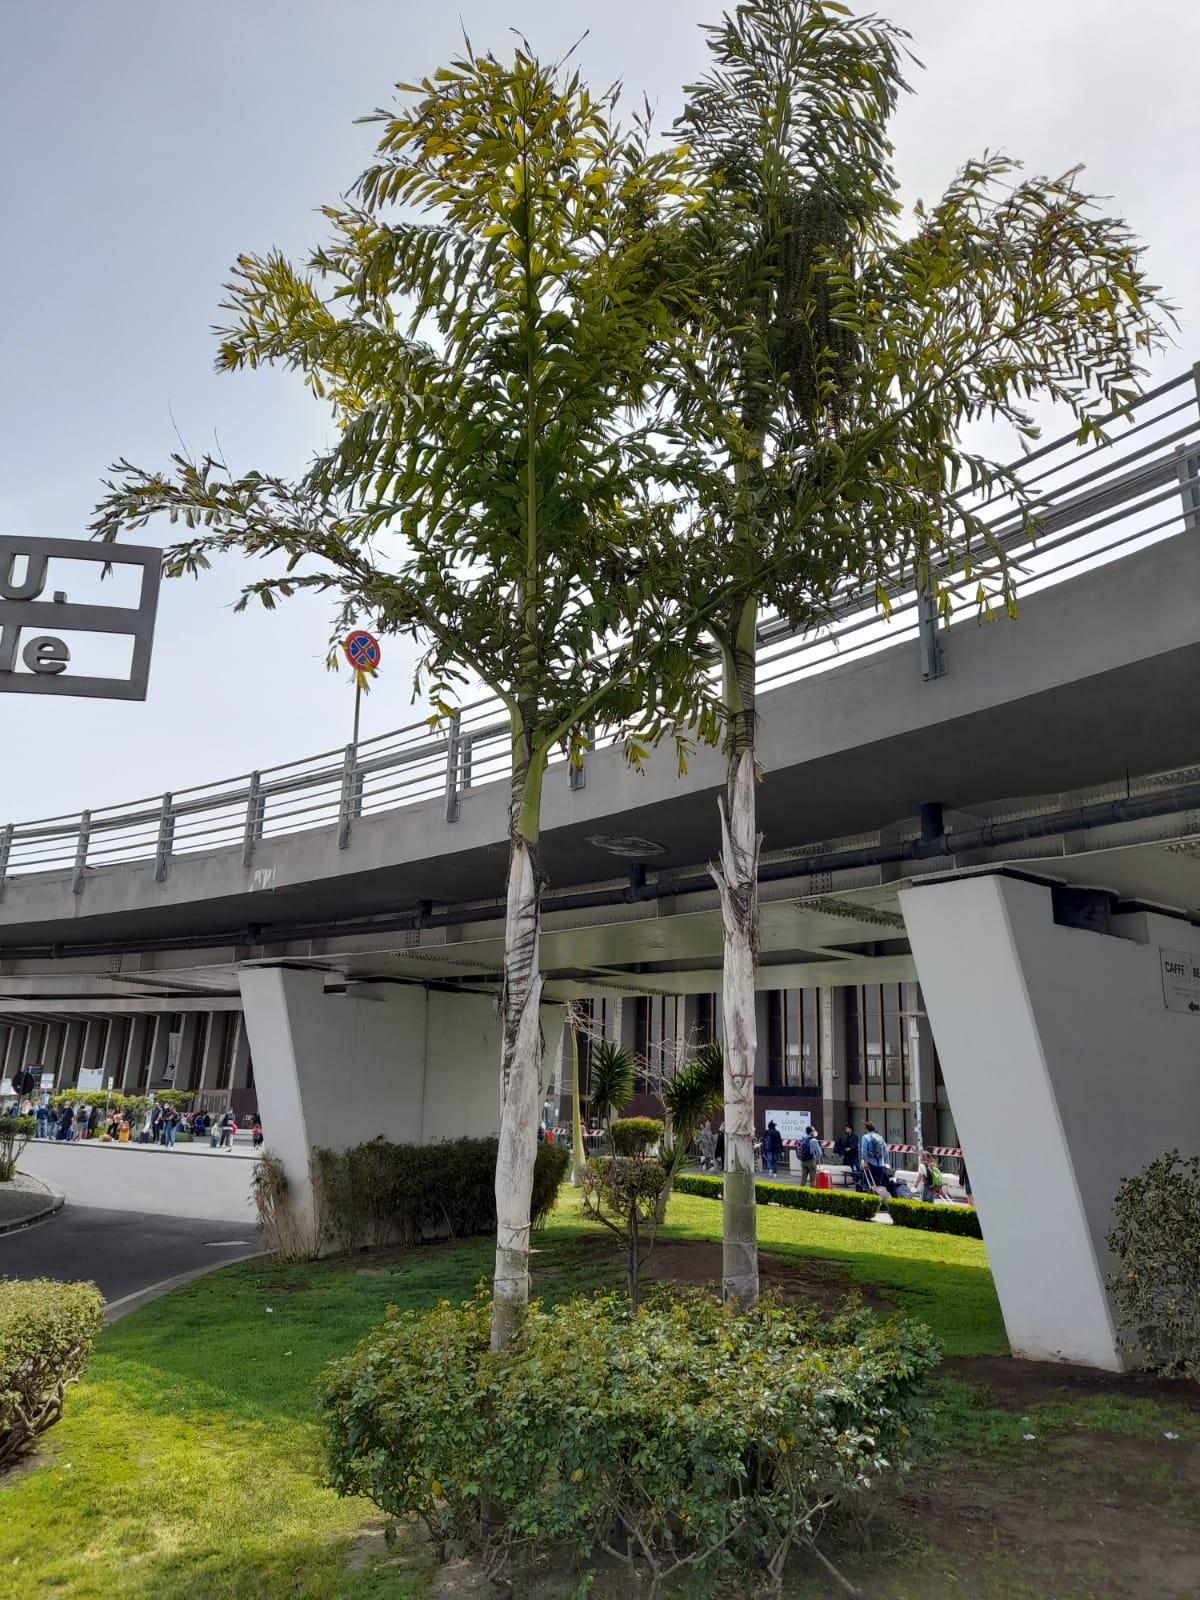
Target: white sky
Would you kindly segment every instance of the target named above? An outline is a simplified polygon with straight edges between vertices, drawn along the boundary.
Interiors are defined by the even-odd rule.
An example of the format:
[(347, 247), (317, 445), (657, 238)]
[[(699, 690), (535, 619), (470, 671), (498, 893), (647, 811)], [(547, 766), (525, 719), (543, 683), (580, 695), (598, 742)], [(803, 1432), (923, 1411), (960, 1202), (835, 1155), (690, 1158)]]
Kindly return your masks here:
[[(107, 465), (119, 456), (157, 467), (182, 440), (198, 455), (218, 440), (232, 467), (296, 473), (326, 437), (325, 415), (296, 379), (277, 373), (215, 376), (211, 332), (226, 271), (238, 252), (280, 247), (298, 256), (323, 233), (315, 207), (340, 195), (367, 162), (371, 134), (352, 120), (387, 99), (393, 82), (430, 72), (458, 47), (460, 17), (476, 46), (505, 51), (511, 24), (549, 57), (590, 29), (579, 59), (596, 84), (621, 76), (633, 96), (647, 91), (666, 124), (679, 108), (680, 85), (704, 69), (699, 22), (717, 18), (719, 5), (671, 0), (510, 0), (457, 0), (453, 6), (398, 0), (210, 0), (194, 6), (152, 0), (0, 0), (0, 216), (4, 217), (0, 533), (83, 538)], [(1042, 172), (1087, 162), (1089, 186), (1110, 196), (1151, 246), (1151, 269), (1183, 309), (1178, 346), (1160, 365), (1164, 376), (1200, 358), (1200, 258), (1196, 205), (1200, 124), (1200, 8), (1177, 0), (1103, 0), (896, 0), (880, 8), (910, 30), (925, 68), (897, 121), (898, 164), (909, 198), (934, 196), (965, 157), (1000, 147)], [(263, 767), (343, 743), (349, 735), (351, 689), (322, 668), (329, 611), (320, 599), (298, 598), (276, 613), (232, 614), (241, 563), (201, 581), (164, 584), (149, 697), (143, 704), (0, 694), (0, 823), (110, 804)], [(406, 661), (385, 641), (385, 674), (364, 709), (364, 736), (417, 719)]]

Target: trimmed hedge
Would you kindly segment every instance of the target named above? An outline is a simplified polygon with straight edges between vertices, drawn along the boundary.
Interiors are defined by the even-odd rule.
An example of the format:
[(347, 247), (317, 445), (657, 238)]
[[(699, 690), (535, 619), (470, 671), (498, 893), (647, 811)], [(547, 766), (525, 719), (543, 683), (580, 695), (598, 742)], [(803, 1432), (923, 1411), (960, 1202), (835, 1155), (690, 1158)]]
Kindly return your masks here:
[[(834, 1190), (822, 1190), (762, 1182), (755, 1185), (758, 1205), (775, 1204), (796, 1209), (835, 1215), (861, 1221), (871, 1221), (881, 1206), (875, 1196)], [(927, 1204), (920, 1201), (889, 1199), (886, 1208), (895, 1225), (968, 1237), (982, 1238), (978, 1214), (973, 1208)], [(723, 1192), (722, 1179), (683, 1174), (676, 1180), (675, 1191), (720, 1200)]]
[[(393, 1144), (380, 1138), (342, 1151), (315, 1150), (312, 1170), (328, 1240), (342, 1251), (398, 1243), (407, 1248), (431, 1237), (462, 1237), (491, 1233), (496, 1228), (495, 1177), (498, 1140), (464, 1138), (421, 1146)], [(539, 1227), (552, 1211), (569, 1164), (568, 1150), (540, 1142), (537, 1147), (531, 1208), (532, 1226)]]
[(38, 1279), (26, 1281), (0, 1281), (0, 1469), (8, 1465), (62, 1415), (65, 1386), (76, 1381), (102, 1323), (103, 1299), (95, 1284)]
[(889, 1199), (887, 1208), (894, 1225), (966, 1237), (982, 1238), (979, 1216), (975, 1209), (943, 1204), (928, 1204), (919, 1200)]
[(932, 1333), (920, 1324), (896, 1319), (881, 1324), (868, 1310), (800, 1312), (768, 1296), (753, 1310), (737, 1313), (708, 1295), (658, 1292), (635, 1314), (624, 1297), (606, 1296), (527, 1308), (521, 1338), (499, 1352), (489, 1348), (489, 1300), (386, 1315), (386, 1320), (324, 1374), (319, 1391), (332, 1485), (339, 1493), (369, 1496), (389, 1517), (415, 1516), (428, 1531), (441, 1560), (480, 1548), (493, 1579), (502, 1579), (544, 1554), (558, 1571), (571, 1553), (584, 1560), (599, 1547), (623, 1561), (653, 1597), (671, 1572), (727, 1579), (729, 1593), (776, 1592), (788, 1552), (797, 1545), (820, 1550), (833, 1509), (852, 1509), (861, 1529), (879, 1492), (892, 1488), (917, 1455), (914, 1433), (925, 1410), (924, 1382), (939, 1353)]
[[(763, 1182), (755, 1185), (758, 1205), (775, 1204), (795, 1209), (835, 1215), (862, 1221), (869, 1220), (879, 1209), (878, 1201), (872, 1196), (831, 1190), (819, 1190), (796, 1186)], [(720, 1179), (688, 1175), (676, 1179), (676, 1191), (720, 1200), (724, 1185)]]

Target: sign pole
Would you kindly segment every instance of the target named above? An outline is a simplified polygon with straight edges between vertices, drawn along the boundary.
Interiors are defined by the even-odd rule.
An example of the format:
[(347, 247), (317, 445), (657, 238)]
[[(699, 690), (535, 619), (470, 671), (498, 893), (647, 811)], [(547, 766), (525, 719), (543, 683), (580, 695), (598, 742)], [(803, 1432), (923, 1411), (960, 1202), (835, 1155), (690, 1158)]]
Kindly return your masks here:
[(352, 744), (355, 760), (357, 755), (359, 740), (360, 712), (362, 692), (361, 676), (356, 674), (353, 720)]

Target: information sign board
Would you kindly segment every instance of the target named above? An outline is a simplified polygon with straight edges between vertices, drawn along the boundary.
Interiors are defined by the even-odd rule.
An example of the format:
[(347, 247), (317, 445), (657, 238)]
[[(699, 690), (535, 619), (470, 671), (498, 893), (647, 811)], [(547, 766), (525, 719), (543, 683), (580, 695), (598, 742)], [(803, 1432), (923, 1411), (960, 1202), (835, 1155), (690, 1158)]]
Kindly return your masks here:
[(1167, 1010), (1189, 1013), (1194, 1016), (1200, 1016), (1200, 957), (1184, 951), (1169, 949), (1160, 949), (1161, 972), (1164, 1001)]

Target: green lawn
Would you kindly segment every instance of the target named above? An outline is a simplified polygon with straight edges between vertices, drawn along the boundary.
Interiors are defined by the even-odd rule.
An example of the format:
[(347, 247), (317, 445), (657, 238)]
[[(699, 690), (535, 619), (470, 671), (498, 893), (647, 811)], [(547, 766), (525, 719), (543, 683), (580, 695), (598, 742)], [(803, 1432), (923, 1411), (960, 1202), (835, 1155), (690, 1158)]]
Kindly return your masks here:
[[(342, 1501), (321, 1486), (320, 1440), (312, 1409), (312, 1383), (327, 1359), (347, 1348), (391, 1304), (416, 1307), (437, 1298), (464, 1299), (490, 1267), (491, 1241), (477, 1240), (408, 1253), (291, 1267), (259, 1262), (230, 1267), (185, 1287), (121, 1321), (102, 1336), (84, 1382), (70, 1392), (66, 1419), (46, 1437), (44, 1457), (0, 1485), (0, 1597), (67, 1595), (83, 1600), (252, 1600), (427, 1597), (434, 1579), (428, 1555), (414, 1543), (385, 1552), (379, 1519), (368, 1504)], [(1005, 1340), (981, 1243), (764, 1207), (758, 1215), (765, 1254), (784, 1262), (824, 1261), (895, 1306), (932, 1322), (950, 1354), (1003, 1353)], [(567, 1199), (537, 1240), (536, 1277), (548, 1297), (619, 1280), (619, 1259)], [(955, 1428), (971, 1433), (974, 1449), (1013, 1450), (1013, 1427), (973, 1405), (966, 1384), (945, 1390)], [(679, 1196), (673, 1202), (669, 1240), (719, 1238), (720, 1206), (710, 1200)], [(1151, 1432), (1164, 1425), (1157, 1414), (1146, 1422)]]

